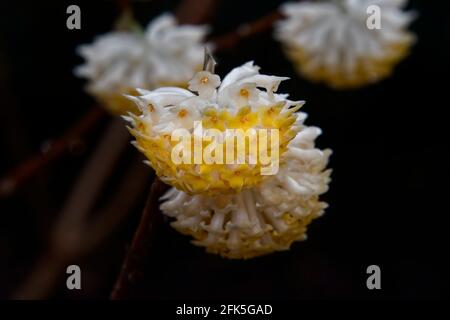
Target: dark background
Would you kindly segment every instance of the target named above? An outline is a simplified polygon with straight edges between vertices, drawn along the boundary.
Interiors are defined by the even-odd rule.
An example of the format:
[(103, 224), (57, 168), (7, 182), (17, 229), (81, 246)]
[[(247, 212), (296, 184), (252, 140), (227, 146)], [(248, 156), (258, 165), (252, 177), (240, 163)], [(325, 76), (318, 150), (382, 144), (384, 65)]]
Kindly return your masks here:
[[(300, 79), (269, 33), (246, 39), (233, 49), (217, 54), (219, 74), (224, 75), (233, 67), (252, 59), (265, 73), (292, 77), (280, 87), (280, 92), (289, 92), (292, 98), (307, 100), (303, 110), (309, 114), (307, 124), (322, 127), (323, 134), (318, 141), (319, 147), (334, 149), (330, 164), (333, 171), (330, 191), (322, 198), (330, 204), (325, 215), (310, 225), (308, 241), (294, 244), (292, 250), (246, 261), (235, 261), (204, 253), (202, 248), (191, 246), (189, 238), (178, 234), (166, 223), (158, 230), (144, 276), (136, 295), (145, 298), (277, 298), (288, 299), (311, 298), (426, 298), (449, 297), (450, 283), (448, 256), (448, 189), (449, 165), (448, 122), (449, 26), (449, 11), (439, 1), (410, 1), (409, 7), (417, 11), (420, 17), (411, 25), (419, 40), (408, 57), (400, 63), (391, 77), (377, 84), (359, 90), (337, 91)], [(94, 100), (82, 91), (84, 82), (72, 76), (72, 68), (83, 61), (73, 52), (77, 45), (91, 41), (95, 35), (109, 31), (118, 13), (118, 5), (112, 1), (9, 1), (0, 3), (0, 175), (41, 148), (44, 141), (57, 136), (91, 107)], [(74, 178), (94, 146), (93, 142), (104, 127), (103, 121), (90, 135), (82, 152), (66, 156), (41, 172), (10, 199), (0, 199), (0, 297), (7, 298), (23, 280), (44, 248), (46, 235), (66, 196)], [(68, 292), (63, 279), (53, 298), (107, 298), (138, 220), (145, 198), (145, 191), (140, 203), (120, 229), (93, 253), (77, 262), (88, 277), (81, 292)], [(221, 34), (234, 30), (239, 24), (256, 19), (274, 10), (281, 1), (258, 1), (222, 1), (211, 23), (215, 34)], [(159, 13), (176, 8), (178, 1), (154, 1), (133, 3), (137, 18), (144, 24)], [(366, 267), (372, 264), (380, 265), (382, 273), (382, 291), (369, 291), (366, 287)], [(77, 3), (81, 8), (82, 30), (66, 29), (66, 7)], [(130, 145), (129, 153), (137, 152)]]

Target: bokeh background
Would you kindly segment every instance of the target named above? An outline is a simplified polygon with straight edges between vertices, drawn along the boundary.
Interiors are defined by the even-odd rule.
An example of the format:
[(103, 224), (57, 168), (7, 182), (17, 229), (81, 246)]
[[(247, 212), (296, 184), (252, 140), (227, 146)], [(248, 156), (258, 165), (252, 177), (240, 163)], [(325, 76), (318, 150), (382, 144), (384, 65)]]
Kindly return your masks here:
[[(449, 174), (448, 93), (450, 22), (444, 2), (414, 0), (408, 5), (420, 14), (411, 27), (419, 38), (409, 57), (400, 63), (391, 77), (377, 84), (357, 90), (337, 91), (307, 81), (298, 76), (270, 32), (246, 39), (234, 48), (217, 53), (218, 74), (224, 75), (233, 67), (250, 60), (261, 66), (263, 73), (292, 77), (280, 87), (280, 92), (289, 92), (292, 98), (307, 100), (303, 110), (309, 114), (307, 124), (322, 127), (323, 134), (318, 141), (320, 148), (333, 148), (330, 165), (333, 169), (331, 188), (323, 197), (330, 205), (323, 217), (311, 223), (308, 241), (294, 244), (291, 250), (247, 261), (229, 260), (205, 253), (202, 248), (191, 246), (188, 238), (177, 233), (166, 222), (159, 225), (154, 236), (144, 270), (133, 296), (143, 298), (263, 298), (286, 299), (331, 298), (379, 299), (388, 298), (449, 298), (450, 284), (448, 253), (448, 182)], [(94, 36), (110, 30), (122, 7), (113, 1), (19, 1), (1, 1), (0, 8), (0, 176), (5, 175), (20, 162), (41, 150), (90, 110), (95, 101), (83, 91), (84, 82), (73, 75), (73, 68), (82, 62), (75, 52), (76, 45), (92, 41)], [(67, 264), (79, 264), (83, 274), (82, 291), (68, 291), (65, 286), (65, 274), (62, 268), (46, 269), (46, 262), (53, 260), (47, 240), (77, 179), (111, 120), (105, 115), (93, 129), (71, 143), (64, 156), (42, 169), (11, 196), (0, 198), (0, 298), (24, 297), (20, 292), (34, 292), (28, 280), (40, 266), (56, 277), (55, 284), (37, 296), (41, 298), (74, 299), (108, 298), (142, 211), (152, 178), (148, 168), (136, 160), (137, 152), (131, 145), (126, 147), (111, 170), (107, 181), (96, 201), (93, 215), (119, 196), (130, 201), (123, 219), (98, 245)], [(254, 20), (276, 9), (282, 1), (220, 1), (209, 18), (215, 35), (227, 33), (242, 23)], [(179, 1), (132, 1), (136, 17), (144, 25), (159, 13), (178, 9)], [(380, 265), (382, 273), (382, 291), (369, 291), (366, 287), (366, 267), (372, 264)], [(81, 30), (68, 30), (66, 9), (72, 3), (81, 7)], [(134, 170), (134, 177), (144, 175), (145, 179), (128, 187), (130, 170)]]

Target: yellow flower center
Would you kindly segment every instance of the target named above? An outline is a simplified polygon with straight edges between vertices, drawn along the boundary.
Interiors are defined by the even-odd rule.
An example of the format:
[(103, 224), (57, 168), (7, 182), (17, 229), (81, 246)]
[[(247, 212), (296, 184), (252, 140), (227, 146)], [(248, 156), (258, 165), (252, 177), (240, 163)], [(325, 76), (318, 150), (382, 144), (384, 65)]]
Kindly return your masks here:
[(240, 91), (240, 95), (244, 97), (248, 97), (249, 95), (249, 93), (247, 89), (241, 89)]
[(209, 82), (209, 78), (205, 76), (206, 77), (202, 77), (200, 81), (202, 84), (207, 84)]
[(178, 112), (178, 117), (182, 118), (186, 116), (188, 112), (187, 111), (186, 109), (183, 109)]
[[(189, 163), (174, 164), (171, 151), (178, 143), (163, 135), (157, 136), (147, 136), (145, 130), (140, 128), (136, 122), (136, 128), (131, 130), (137, 141), (140, 149), (146, 156), (159, 177), (165, 182), (189, 194), (200, 194), (217, 195), (232, 194), (256, 186), (262, 182), (266, 176), (261, 174), (261, 170), (265, 167), (256, 154), (257, 164), (250, 166), (246, 165), (232, 170), (224, 163), (203, 163), (203, 154), (200, 165)], [(279, 145), (267, 144), (267, 154), (272, 154), (272, 148), (278, 148), (276, 153), (280, 156), (286, 151), (286, 147), (289, 142), (297, 133), (297, 129), (293, 124), (296, 118), (295, 112), (300, 107), (290, 108), (287, 112), (281, 113), (284, 104), (277, 104), (253, 112), (249, 106), (239, 109), (235, 114), (223, 109), (220, 113), (210, 108), (206, 110), (202, 119), (206, 128), (214, 128), (223, 132), (228, 129), (240, 129), (244, 130), (261, 128), (266, 129), (278, 129), (280, 134)], [(238, 155), (242, 153), (246, 160), (252, 153), (249, 147), (252, 142), (250, 138), (245, 138), (244, 148), (240, 148), (235, 144), (232, 161), (236, 161)], [(202, 140), (202, 147), (214, 151), (214, 155), (221, 150), (223, 155), (227, 152), (226, 141), (219, 147), (212, 148), (211, 141)], [(181, 108), (176, 113), (177, 117), (183, 117), (189, 114), (189, 109)], [(195, 142), (193, 136), (189, 144), (193, 146)], [(272, 106), (271, 115), (267, 113)]]

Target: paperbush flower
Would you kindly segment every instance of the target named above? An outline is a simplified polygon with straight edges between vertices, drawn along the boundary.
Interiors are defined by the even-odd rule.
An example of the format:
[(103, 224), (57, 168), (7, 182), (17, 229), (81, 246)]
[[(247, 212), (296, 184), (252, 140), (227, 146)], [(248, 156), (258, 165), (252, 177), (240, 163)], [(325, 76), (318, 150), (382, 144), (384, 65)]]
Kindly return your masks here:
[(322, 132), (319, 128), (304, 126), (303, 121), (306, 116), (301, 112), (294, 125), (300, 129), (295, 138), (289, 142), (287, 150), (282, 156), (280, 170), (276, 175), (270, 176), (260, 184), (233, 195), (220, 195), (212, 197), (205, 195), (191, 195), (173, 188), (165, 194), (161, 208), (165, 214), (175, 219), (172, 225), (175, 229), (194, 238), (193, 243), (206, 248), (208, 252), (215, 253), (228, 258), (249, 258), (277, 251), (289, 249), (293, 241), (305, 240), (307, 225), (314, 219), (322, 215), (327, 204), (319, 200), (319, 195), (327, 191), (331, 170), (325, 170), (331, 150), (322, 151), (314, 147), (315, 138)]
[[(277, 24), (276, 37), (284, 44), (286, 53), (302, 75), (311, 80), (324, 83), (332, 87), (341, 89), (357, 87), (378, 81), (391, 73), (394, 67), (408, 52), (416, 37), (406, 29), (414, 14), (400, 10), (407, 0), (337, 0), (337, 1), (290, 3), (282, 6), (281, 10), (287, 18)], [(380, 8), (381, 18), (381, 29), (369, 29), (366, 23), (369, 16), (367, 10), (370, 5), (376, 5)]]
[(204, 46), (203, 41), (207, 31), (206, 27), (202, 26), (178, 25), (172, 15), (164, 14), (151, 22), (144, 32), (111, 32), (97, 37), (92, 44), (79, 46), (78, 52), (87, 61), (75, 70), (76, 75), (88, 79), (87, 91), (94, 96), (107, 108), (112, 112), (118, 114), (123, 114), (127, 111), (135, 110), (135, 104), (124, 98), (123, 93), (136, 94), (135, 88), (153, 89), (165, 85), (187, 86), (187, 83), (195, 72), (201, 69)]
[[(245, 149), (245, 163), (220, 164), (216, 163), (173, 163), (172, 152), (178, 142), (172, 140), (171, 135), (175, 129), (183, 128), (193, 133), (192, 141), (195, 137), (194, 121), (200, 121), (204, 129), (216, 129), (220, 131), (221, 139), (225, 142), (228, 129), (276, 129), (279, 134), (279, 145), (275, 148), (269, 147), (268, 153), (282, 155), (285, 151), (288, 144), (300, 128), (296, 125), (297, 111), (304, 102), (287, 100), (287, 95), (274, 93), (282, 80), (287, 78), (259, 74), (259, 67), (250, 62), (232, 70), (221, 82), (219, 76), (206, 71), (198, 72), (189, 83), (189, 88), (197, 94), (181, 88), (165, 87), (150, 91), (138, 89), (139, 95), (128, 97), (136, 102), (141, 114), (137, 115), (130, 113), (125, 119), (131, 123), (130, 131), (137, 140), (133, 143), (147, 158), (161, 180), (189, 194), (205, 194), (212, 195), (236, 193), (244, 189), (257, 186), (268, 176), (260, 174), (264, 164), (257, 157), (253, 164), (249, 161), (251, 155)], [(206, 148), (211, 143), (202, 138), (201, 145)], [(235, 153), (241, 150), (236, 147)]]

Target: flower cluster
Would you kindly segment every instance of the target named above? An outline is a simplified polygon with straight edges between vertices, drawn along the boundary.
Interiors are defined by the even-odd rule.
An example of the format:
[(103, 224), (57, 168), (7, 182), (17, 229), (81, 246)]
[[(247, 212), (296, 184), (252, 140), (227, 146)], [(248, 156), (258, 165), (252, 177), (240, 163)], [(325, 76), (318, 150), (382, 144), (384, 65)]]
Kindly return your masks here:
[[(182, 233), (193, 236), (193, 244), (206, 247), (207, 251), (229, 258), (249, 258), (281, 250), (287, 250), (294, 241), (306, 239), (306, 225), (322, 214), (327, 205), (319, 200), (319, 196), (327, 191), (331, 170), (326, 169), (331, 150), (317, 150), (314, 141), (321, 131), (317, 128), (304, 125), (305, 114), (296, 112), (304, 102), (287, 100), (287, 95), (275, 93), (281, 81), (287, 78), (260, 74), (258, 67), (249, 62), (233, 70), (221, 80), (218, 76), (207, 71), (198, 72), (189, 83), (190, 91), (180, 88), (161, 88), (151, 91), (138, 89), (140, 96), (130, 96), (140, 110), (139, 116), (131, 113), (123, 117), (131, 123), (130, 132), (136, 137), (135, 146), (146, 155), (160, 179), (174, 187), (164, 195), (161, 211), (174, 219), (172, 226)], [(205, 128), (213, 128), (223, 132), (230, 128), (265, 128), (276, 129), (280, 132), (279, 157), (279, 171), (274, 175), (262, 176), (259, 170), (260, 164), (249, 165), (219, 164), (173, 164), (170, 151), (175, 146), (170, 136), (174, 129), (182, 128), (190, 132), (195, 132), (194, 121), (201, 121)]]
[(86, 60), (85, 64), (78, 66), (75, 70), (76, 75), (88, 79), (87, 91), (94, 96), (109, 110), (116, 114), (122, 114), (135, 110), (135, 105), (123, 97), (123, 93), (136, 94), (135, 88), (153, 89), (160, 86), (167, 85), (186, 86), (193, 73), (201, 69), (204, 46), (203, 41), (207, 31), (207, 27), (201, 26), (178, 25), (171, 14), (163, 14), (150, 23), (144, 32), (112, 32), (98, 37), (92, 44), (79, 46), (78, 50), (80, 55)]
[[(139, 96), (128, 96), (131, 100), (135, 101), (140, 111), (139, 116), (132, 113), (125, 117), (131, 124), (130, 132), (136, 137), (135, 146), (146, 155), (161, 180), (189, 194), (205, 194), (214, 195), (226, 193), (234, 193), (258, 185), (267, 177), (261, 174), (262, 163), (260, 157), (251, 164), (249, 150), (245, 149), (245, 158), (243, 163), (194, 163), (173, 163), (172, 152), (177, 143), (171, 137), (175, 129), (182, 128), (194, 134), (191, 140), (195, 139), (195, 121), (201, 122), (203, 129), (217, 129), (223, 136), (221, 140), (226, 141), (227, 129), (275, 129), (279, 135), (279, 143), (276, 149), (270, 149), (272, 145), (268, 146), (268, 154), (283, 155), (290, 140), (294, 138), (300, 128), (296, 125), (297, 111), (303, 103), (302, 101), (292, 101), (287, 99), (287, 95), (275, 93), (281, 81), (288, 78), (260, 74), (258, 67), (250, 62), (232, 70), (221, 82), (220, 77), (207, 71), (198, 72), (189, 83), (189, 89), (199, 94), (181, 88), (165, 87), (150, 91), (138, 89)], [(201, 136), (201, 144), (207, 147), (212, 142)], [(239, 152), (235, 149), (234, 155)]]
[[(390, 74), (395, 66), (409, 51), (410, 46), (415, 42), (415, 36), (406, 29), (414, 14), (400, 10), (407, 0), (339, 0), (337, 1), (289, 3), (282, 7), (282, 12), (288, 17), (279, 23), (276, 32), (276, 37), (284, 44), (287, 54), (294, 63), (300, 73), (310, 80), (321, 82), (338, 89), (352, 88), (376, 82)], [(368, 7), (375, 4), (380, 9), (381, 29), (371, 29), (367, 28)]]
[(163, 198), (162, 211), (167, 215), (175, 219), (172, 226), (183, 234), (191, 235), (194, 239), (193, 243), (206, 248), (208, 252), (215, 253), (228, 258), (250, 258), (282, 250), (287, 250), (293, 242), (306, 239), (306, 227), (314, 219), (321, 216), (327, 204), (318, 200), (320, 195), (327, 191), (331, 170), (325, 170), (331, 150), (322, 151), (314, 147), (314, 139), (322, 132), (318, 128), (304, 126), (305, 113), (300, 113), (295, 123), (301, 130), (289, 144), (287, 150), (282, 158), (282, 163), (279, 173), (269, 177), (259, 185), (234, 195), (220, 195), (212, 197), (201, 195), (189, 195), (172, 187)]

